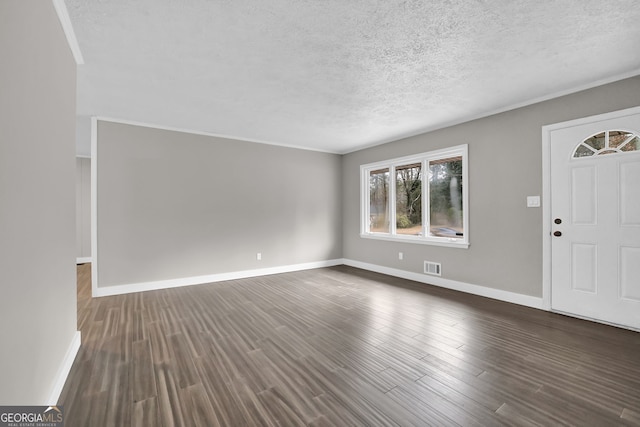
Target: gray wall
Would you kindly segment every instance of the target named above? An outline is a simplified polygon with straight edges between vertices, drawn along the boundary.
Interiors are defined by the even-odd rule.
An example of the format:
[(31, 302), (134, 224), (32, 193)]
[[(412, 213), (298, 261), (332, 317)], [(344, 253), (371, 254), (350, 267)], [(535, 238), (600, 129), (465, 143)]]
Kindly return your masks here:
[(85, 158), (91, 158), (91, 126), (92, 120), (90, 116), (77, 115), (76, 118), (76, 152), (77, 156)]
[[(538, 297), (542, 296), (542, 209), (526, 208), (526, 195), (540, 195), (542, 190), (541, 126), (640, 105), (640, 77), (636, 77), (459, 125), (348, 154), (343, 159), (344, 258), (418, 273), (422, 272), (424, 260), (441, 262), (444, 278)], [(361, 164), (457, 145), (469, 143), (470, 237), (470, 249), (460, 249), (380, 241), (360, 238), (359, 168)], [(398, 251), (404, 252), (404, 261), (398, 261)]]
[(91, 164), (91, 158), (76, 157), (76, 258), (87, 258), (91, 257)]
[(51, 1), (2, 0), (0, 4), (0, 140), (0, 284), (2, 292), (0, 303), (0, 405), (55, 403), (46, 402), (76, 331), (75, 210), (75, 129), (76, 65)]
[[(182, 278), (336, 259), (342, 257), (341, 191), (342, 187), (341, 156), (331, 154), (99, 121), (97, 151), (98, 287)], [(255, 260), (257, 252), (262, 252), (262, 261)]]

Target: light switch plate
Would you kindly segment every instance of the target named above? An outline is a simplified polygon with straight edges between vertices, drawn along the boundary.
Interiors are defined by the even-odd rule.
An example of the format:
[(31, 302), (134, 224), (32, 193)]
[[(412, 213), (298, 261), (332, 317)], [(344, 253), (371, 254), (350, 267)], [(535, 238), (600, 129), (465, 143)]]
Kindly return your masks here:
[(528, 196), (527, 199), (527, 207), (531, 208), (535, 208), (540, 207), (540, 196)]

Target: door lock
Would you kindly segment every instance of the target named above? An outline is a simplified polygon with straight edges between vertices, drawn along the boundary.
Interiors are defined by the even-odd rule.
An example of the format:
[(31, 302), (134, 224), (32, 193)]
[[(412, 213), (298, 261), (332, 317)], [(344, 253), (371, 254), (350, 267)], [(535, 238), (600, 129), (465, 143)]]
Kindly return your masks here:
[(560, 231), (556, 231), (552, 234), (556, 237), (558, 237), (562, 236), (562, 232)]

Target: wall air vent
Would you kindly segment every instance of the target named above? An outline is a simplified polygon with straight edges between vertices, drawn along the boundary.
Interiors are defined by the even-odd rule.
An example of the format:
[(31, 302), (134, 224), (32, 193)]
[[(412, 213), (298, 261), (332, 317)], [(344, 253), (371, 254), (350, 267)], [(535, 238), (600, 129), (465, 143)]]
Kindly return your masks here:
[(427, 274), (432, 275), (441, 276), (441, 265), (442, 264), (433, 262), (425, 261), (424, 264), (424, 273)]

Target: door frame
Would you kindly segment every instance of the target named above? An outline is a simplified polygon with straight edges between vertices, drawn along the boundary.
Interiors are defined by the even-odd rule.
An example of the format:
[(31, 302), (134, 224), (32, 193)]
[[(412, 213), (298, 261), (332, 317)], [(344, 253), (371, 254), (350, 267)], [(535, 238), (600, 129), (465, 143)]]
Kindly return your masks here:
[[(542, 126), (542, 217), (543, 279), (542, 308), (546, 310), (553, 311), (551, 298), (552, 282), (552, 253), (551, 249), (552, 245), (551, 232), (552, 234), (551, 201), (552, 184), (551, 179), (551, 132), (560, 129), (583, 125), (594, 122), (613, 119), (635, 114), (640, 114), (640, 106), (630, 108), (586, 117), (553, 124)], [(594, 319), (589, 319), (601, 323), (607, 323), (602, 321)], [(581, 317), (576, 315), (573, 317)]]

